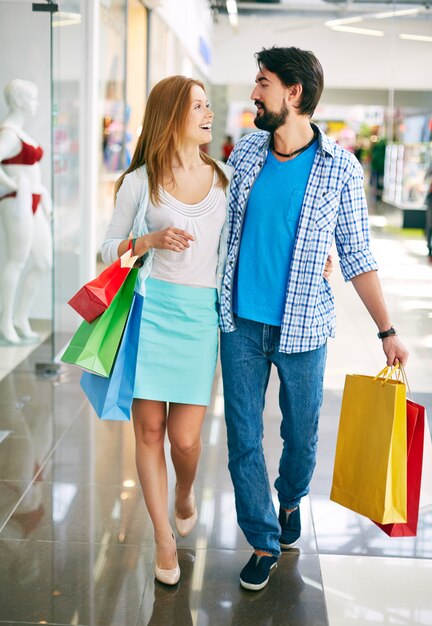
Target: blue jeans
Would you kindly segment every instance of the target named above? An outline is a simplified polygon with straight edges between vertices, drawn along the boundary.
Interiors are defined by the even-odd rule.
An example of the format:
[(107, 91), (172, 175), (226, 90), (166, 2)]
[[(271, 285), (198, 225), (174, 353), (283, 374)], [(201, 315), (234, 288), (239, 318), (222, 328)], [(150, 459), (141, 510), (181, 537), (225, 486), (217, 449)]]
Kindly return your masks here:
[(282, 417), (280, 432), (283, 442), (283, 446), (279, 464), (279, 475), (275, 483), (280, 504), (285, 508), (295, 508), (303, 496), (307, 494), (315, 465), (318, 434), (318, 422), (323, 392), (323, 380), (326, 357), (326, 345), (312, 351), (289, 354), (279, 352), (280, 328), (236, 317), (236, 331), (221, 334), (221, 355), (229, 454), (229, 468), (234, 487), (238, 522), (248, 541), (254, 548), (266, 551), (278, 557), (280, 553), (279, 538), (281, 530), (273, 504), (262, 444), (263, 432), (263, 414), (266, 392), (272, 363), (276, 366), (280, 380), (279, 401)]

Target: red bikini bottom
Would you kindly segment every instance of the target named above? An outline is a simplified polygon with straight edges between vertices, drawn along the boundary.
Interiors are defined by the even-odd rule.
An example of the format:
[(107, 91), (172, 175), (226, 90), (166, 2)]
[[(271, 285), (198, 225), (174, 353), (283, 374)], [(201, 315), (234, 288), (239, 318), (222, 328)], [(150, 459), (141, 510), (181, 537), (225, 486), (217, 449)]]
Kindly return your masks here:
[[(33, 214), (35, 214), (38, 208), (41, 198), (41, 194), (32, 194), (32, 210)], [(1, 197), (0, 196), (0, 201), (6, 198), (12, 197), (16, 197), (17, 196), (17, 192), (12, 192), (8, 194)]]

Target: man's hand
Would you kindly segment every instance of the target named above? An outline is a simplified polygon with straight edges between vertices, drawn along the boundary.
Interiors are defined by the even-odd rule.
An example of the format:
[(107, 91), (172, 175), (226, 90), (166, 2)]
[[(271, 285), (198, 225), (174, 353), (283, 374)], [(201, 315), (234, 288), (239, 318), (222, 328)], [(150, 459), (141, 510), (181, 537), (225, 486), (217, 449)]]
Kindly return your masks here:
[(323, 273), (323, 276), (327, 281), (330, 277), (331, 273), (332, 273), (334, 268), (332, 259), (332, 255), (329, 254), (326, 261)]
[(385, 354), (387, 358), (387, 365), (391, 366), (396, 364), (398, 361), (405, 365), (408, 359), (409, 353), (403, 344), (395, 334), (382, 340), (383, 348)]

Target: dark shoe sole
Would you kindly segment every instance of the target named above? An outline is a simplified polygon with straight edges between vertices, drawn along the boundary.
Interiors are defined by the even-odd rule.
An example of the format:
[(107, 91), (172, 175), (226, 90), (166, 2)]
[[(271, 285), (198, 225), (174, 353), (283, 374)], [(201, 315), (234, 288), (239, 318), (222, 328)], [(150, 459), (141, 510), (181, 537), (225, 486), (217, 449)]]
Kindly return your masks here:
[[(267, 585), (269, 580), (269, 575), (266, 580), (263, 582), (259, 584), (248, 583), (244, 581), (240, 578), (240, 582), (241, 586), (245, 589), (254, 591), (258, 591), (262, 589)], [(270, 573), (273, 568), (277, 567), (277, 563), (275, 562), (270, 568)]]

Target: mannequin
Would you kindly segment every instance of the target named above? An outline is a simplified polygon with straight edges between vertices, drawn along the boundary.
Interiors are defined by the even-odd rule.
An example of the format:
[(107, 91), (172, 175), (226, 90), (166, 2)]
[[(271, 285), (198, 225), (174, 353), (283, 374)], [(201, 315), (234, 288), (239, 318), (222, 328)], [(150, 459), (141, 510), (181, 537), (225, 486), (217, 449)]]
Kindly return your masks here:
[[(42, 278), (52, 268), (52, 241), (50, 223), (52, 207), (50, 196), (47, 189), (41, 184), (41, 173), (39, 163), (44, 151), (22, 130), (27, 117), (35, 115), (38, 108), (38, 91), (35, 84), (17, 78), (5, 86), (4, 93), (9, 110), (5, 119), (0, 125), (0, 223), (5, 235), (7, 257), (0, 278), (0, 300), (1, 304), (0, 337), (12, 344), (19, 344), (31, 340), (36, 340), (39, 336), (30, 328), (29, 317), (31, 308)], [(28, 259), (32, 264), (24, 278), (18, 294), (18, 286)]]

